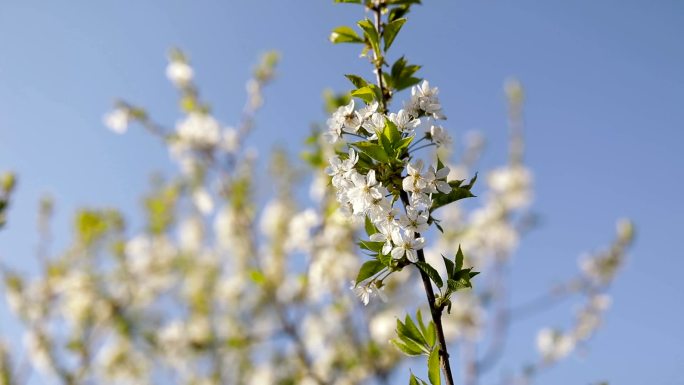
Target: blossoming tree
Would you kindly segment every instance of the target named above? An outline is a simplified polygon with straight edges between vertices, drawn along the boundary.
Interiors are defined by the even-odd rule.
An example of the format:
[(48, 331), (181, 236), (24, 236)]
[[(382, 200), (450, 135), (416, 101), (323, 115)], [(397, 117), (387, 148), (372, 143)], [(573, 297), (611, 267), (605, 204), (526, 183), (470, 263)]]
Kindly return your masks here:
[[(263, 100), (261, 91), (273, 80), (278, 54), (265, 54), (247, 85), (247, 101), (241, 118), (233, 128), (221, 124), (200, 95), (188, 57), (178, 49), (171, 52), (166, 75), (179, 92), (180, 119), (172, 129), (155, 121), (144, 109), (121, 100), (105, 118), (106, 125), (121, 135), (135, 122), (165, 143), (180, 171), (168, 179), (155, 181), (144, 201), (145, 228), (129, 229), (122, 214), (112, 209), (83, 209), (75, 215), (73, 241), (65, 251), (56, 254), (40, 253), (41, 270), (28, 274), (2, 264), (7, 303), (25, 327), (24, 346), (29, 359), (20, 362), (18, 351), (0, 343), (0, 384), (18, 384), (37, 378), (50, 383), (317, 384), (393, 383), (404, 377), (411, 384), (477, 384), (481, 376), (496, 365), (503, 353), (508, 330), (517, 319), (573, 294), (586, 300), (573, 326), (565, 331), (541, 327), (536, 343), (541, 357), (537, 363), (521, 363), (521, 372), (501, 380), (506, 383), (529, 382), (535, 374), (566, 357), (593, 335), (610, 300), (606, 292), (623, 262), (634, 232), (630, 221), (619, 221), (616, 241), (604, 251), (582, 258), (576, 275), (529, 302), (514, 307), (509, 303), (507, 269), (521, 236), (532, 227), (532, 174), (524, 162), (522, 106), (524, 98), (521, 85), (512, 79), (505, 86), (509, 109), (510, 147), (508, 163), (488, 172), (474, 173), (483, 138), (471, 135), (460, 150), (452, 149), (452, 128), (447, 129), (437, 89), (418, 76), (420, 66), (388, 53), (418, 0), (337, 0), (342, 3), (356, 3), (368, 15), (357, 23), (358, 29), (346, 26), (333, 29), (331, 42), (357, 44), (375, 76), (347, 75), (353, 90), (326, 99), (331, 115), (326, 129), (313, 132), (302, 155), (311, 175), (310, 204), (300, 208), (295, 182), (302, 168), (280, 151), (272, 153), (270, 171), (277, 193), (267, 202), (256, 199), (255, 152), (244, 145)], [(4, 222), (16, 179), (9, 173), (0, 184), (0, 227)], [(41, 231), (46, 233), (53, 204), (47, 200), (41, 203)], [(469, 198), (476, 207), (467, 211), (457, 201)], [(425, 355), (426, 365), (405, 357)], [(406, 362), (416, 367), (416, 374), (404, 372)], [(451, 352), (462, 352), (459, 366)]]

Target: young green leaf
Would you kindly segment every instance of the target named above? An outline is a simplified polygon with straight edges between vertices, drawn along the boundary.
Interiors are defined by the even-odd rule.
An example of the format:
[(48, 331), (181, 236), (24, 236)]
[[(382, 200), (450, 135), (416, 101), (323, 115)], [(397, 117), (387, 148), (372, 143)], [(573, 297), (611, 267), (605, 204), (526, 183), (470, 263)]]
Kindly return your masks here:
[(386, 24), (383, 32), (384, 48), (385, 52), (389, 49), (397, 35), (400, 30), (406, 21), (406, 18), (401, 18), (392, 21)]
[(368, 19), (364, 19), (357, 23), (359, 27), (363, 30), (366, 38), (371, 46), (371, 48), (375, 51), (376, 55), (380, 56), (381, 54), (379, 43), (379, 37), (378, 32), (375, 27), (372, 21)]
[(411, 373), (411, 375), (409, 385), (428, 385), (425, 381), (417, 377)]
[(451, 278), (453, 276), (454, 270), (454, 262), (447, 258), (442, 255), (443, 261), (444, 261), (447, 273), (447, 278)]
[(351, 96), (357, 97), (361, 99), (368, 104), (372, 103), (377, 97), (376, 92), (368, 85), (357, 89), (351, 92)]
[(368, 217), (367, 215), (365, 218), (365, 230), (368, 236), (370, 236), (376, 233), (378, 233), (378, 231), (375, 226), (370, 219), (369, 215)]
[(449, 275), (453, 277), (456, 272), (461, 270), (463, 267), (464, 259), (464, 255), (460, 246), (459, 244), (458, 250), (455, 257), (455, 263), (453, 271), (453, 273)]
[(362, 88), (363, 87), (368, 86), (369, 83), (364, 79), (360, 76), (351, 74), (345, 74), (344, 76), (351, 81), (354, 86), (358, 88)]
[(405, 336), (409, 338), (417, 343), (424, 346), (426, 342), (422, 334), (410, 317), (409, 315), (406, 315), (404, 324), (397, 318), (397, 330), (400, 336)]
[(436, 342), (437, 337), (436, 330), (434, 323), (431, 320), (425, 333), (426, 341), (430, 347), (434, 347)]
[(373, 143), (367, 142), (357, 142), (352, 144), (358, 151), (380, 162), (386, 163), (390, 161), (390, 159), (385, 151), (384, 146)]
[(408, 342), (404, 340), (400, 341), (396, 339), (389, 340), (394, 345), (401, 351), (407, 355), (412, 356), (417, 356), (423, 354), (423, 350), (415, 342), (409, 341)]
[(386, 267), (378, 260), (371, 260), (364, 263), (360, 269), (358, 274), (356, 278), (356, 285), (365, 280), (373, 276)]
[(441, 385), (440, 368), (440, 361), (439, 348), (437, 345), (431, 352), (428, 359), (428, 379), (432, 385)]
[(351, 27), (347, 26), (340, 26), (333, 30), (330, 36), (330, 41), (335, 44), (342, 43), (363, 43), (364, 41)]
[(468, 198), (475, 197), (471, 192), (469, 188), (459, 187), (454, 187), (452, 184), (452, 190), (447, 194), (441, 193), (437, 194), (433, 194), (433, 203), (430, 210), (431, 212), (441, 207), (462, 199)]
[(421, 261), (418, 261), (414, 263), (420, 270), (427, 274), (430, 279), (440, 288), (443, 286), (443, 282), (439, 274), (432, 266), (425, 262)]
[(422, 314), (420, 309), (418, 309), (416, 313), (416, 319), (420, 328), (422, 334), (425, 335), (426, 335), (427, 331), (427, 329), (424, 324), (424, 322), (422, 318)]
[(381, 251), (384, 244), (383, 242), (376, 242), (360, 240), (358, 244), (362, 249), (378, 253)]

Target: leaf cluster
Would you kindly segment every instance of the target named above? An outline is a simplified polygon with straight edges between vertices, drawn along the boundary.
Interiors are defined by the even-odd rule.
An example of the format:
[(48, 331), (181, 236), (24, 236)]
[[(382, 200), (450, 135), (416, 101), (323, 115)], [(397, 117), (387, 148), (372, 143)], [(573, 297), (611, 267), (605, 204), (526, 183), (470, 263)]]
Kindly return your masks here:
[[(416, 322), (407, 314), (403, 322), (398, 318), (396, 331), (398, 337), (390, 341), (401, 351), (409, 356), (428, 355), (428, 377), (431, 385), (441, 385), (440, 368), (440, 349), (437, 340), (437, 333), (435, 325), (432, 320), (426, 325), (423, 320), (420, 310), (416, 313)], [(411, 376), (409, 384), (425, 384), (427, 383), (411, 374)]]

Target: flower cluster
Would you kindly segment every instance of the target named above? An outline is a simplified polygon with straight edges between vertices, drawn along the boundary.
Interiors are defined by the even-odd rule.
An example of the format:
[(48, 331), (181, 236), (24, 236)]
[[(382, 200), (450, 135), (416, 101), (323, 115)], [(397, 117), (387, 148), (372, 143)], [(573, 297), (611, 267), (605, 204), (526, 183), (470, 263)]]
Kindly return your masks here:
[[(343, 136), (350, 139), (348, 152), (330, 158), (328, 172), (336, 192), (336, 198), (343, 212), (350, 216), (367, 219), (375, 230), (370, 236), (370, 242), (382, 242), (381, 253), (390, 256), (395, 260), (414, 263), (418, 261), (417, 251), (424, 247), (426, 239), (419, 234), (427, 230), (431, 221), (430, 213), (434, 194), (448, 195), (453, 189), (447, 181), (450, 169), (440, 163), (426, 167), (422, 158), (415, 159), (415, 139), (423, 121), (428, 123), (442, 117), (437, 88), (433, 88), (425, 81), (412, 89), (412, 97), (405, 108), (395, 113), (384, 114), (378, 111), (380, 105), (375, 101), (360, 109), (355, 109), (355, 100), (338, 108), (328, 121), (328, 139), (335, 144)], [(438, 147), (450, 142), (448, 135), (440, 126), (429, 125), (421, 138)], [(365, 304), (374, 289), (369, 284), (357, 290)], [(404, 210), (400, 210), (395, 206), (403, 199)]]

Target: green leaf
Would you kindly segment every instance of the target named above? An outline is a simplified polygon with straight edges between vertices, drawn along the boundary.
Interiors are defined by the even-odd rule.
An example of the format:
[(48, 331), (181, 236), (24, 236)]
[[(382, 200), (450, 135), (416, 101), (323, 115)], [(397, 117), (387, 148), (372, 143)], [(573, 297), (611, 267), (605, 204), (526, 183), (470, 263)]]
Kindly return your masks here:
[(424, 345), (426, 342), (423, 337), (422, 334), (416, 326), (411, 319), (409, 315), (406, 315), (405, 319), (405, 323), (403, 323), (397, 318), (397, 332), (400, 338), (405, 339), (407, 338), (415, 342), (420, 345)]
[(469, 281), (465, 281), (461, 279), (457, 280), (453, 279), (448, 279), (447, 283), (450, 291), (455, 292), (463, 289), (470, 288), (472, 287)]
[(421, 261), (418, 261), (414, 264), (427, 275), (440, 289), (443, 285), (443, 282), (439, 274), (432, 266), (425, 262)]
[(385, 267), (380, 261), (376, 260), (371, 260), (366, 262), (362, 265), (356, 278), (356, 285), (365, 280), (373, 276), (385, 268)]
[(383, 254), (379, 253), (378, 256), (378, 258), (382, 264), (383, 263), (386, 266), (391, 267), (394, 260), (390, 254)]
[(409, 10), (409, 6), (405, 5), (403, 6), (396, 7), (390, 10), (388, 17), (388, 19), (390, 22), (398, 19), (402, 17), (407, 14)]
[(357, 88), (361, 88), (363, 87), (368, 86), (369, 83), (364, 79), (360, 76), (351, 74), (345, 74), (344, 76), (351, 81), (353, 85)]
[(377, 56), (381, 56), (381, 53), (379, 43), (379, 37), (378, 32), (375, 27), (372, 21), (366, 18), (366, 19), (360, 21), (356, 24), (364, 31), (365, 36), (372, 48), (375, 52)]
[(341, 26), (334, 29), (331, 33), (330, 37), (330, 41), (335, 44), (344, 43), (363, 43), (364, 41), (351, 27), (347, 26)]
[(409, 385), (428, 385), (425, 381), (417, 377), (411, 373), (411, 375)]
[(434, 347), (437, 339), (436, 328), (434, 324), (434, 322), (430, 321), (427, 332), (425, 334), (426, 340), (429, 346)]
[(396, 153), (401, 156), (402, 151), (407, 148), (412, 142), (414, 138), (414, 136), (409, 136), (409, 137), (402, 139), (398, 142), (397, 143), (395, 147)]
[(411, 373), (410, 378), (409, 385), (421, 385), (418, 382), (417, 378)]
[(398, 91), (408, 88), (419, 83), (422, 79), (412, 76), (422, 67), (418, 65), (408, 65), (406, 59), (402, 56), (391, 67), (390, 73), (393, 80), (392, 83), (393, 87)]
[(396, 339), (389, 340), (394, 345), (401, 351), (407, 355), (412, 356), (417, 356), (423, 354), (423, 350), (415, 343), (411, 341), (407, 342), (403, 341), (400, 341)]
[(378, 233), (378, 231), (375, 226), (370, 219), (369, 216), (366, 216), (365, 219), (365, 230), (368, 236), (369, 235), (370, 236), (376, 233)]
[(478, 173), (475, 173), (475, 174), (473, 177), (466, 186), (462, 186), (465, 188), (469, 190), (472, 189), (472, 188), (477, 180), (478, 176)]
[(370, 104), (375, 100), (377, 99), (377, 95), (373, 88), (369, 86), (365, 86), (352, 91), (351, 94), (352, 96), (357, 97), (361, 99), (368, 104)]
[(451, 278), (453, 276), (454, 270), (454, 262), (447, 258), (442, 255), (443, 260), (445, 264), (447, 273), (447, 278)]
[(435, 347), (431, 352), (428, 359), (428, 376), (429, 380), (432, 385), (441, 385), (440, 368), (440, 362), (439, 347)]
[(432, 212), (437, 209), (441, 207), (462, 199), (468, 198), (475, 197), (471, 192), (469, 188), (461, 187), (455, 187), (449, 182), (450, 185), (452, 185), (452, 190), (447, 194), (441, 193), (437, 194), (433, 194), (433, 202), (430, 211)]
[(455, 263), (453, 271), (455, 273), (463, 268), (464, 259), (464, 255), (460, 246), (459, 244), (459, 247), (455, 257)]
[(388, 163), (390, 160), (383, 146), (378, 144), (367, 142), (357, 142), (352, 144), (358, 151), (380, 162)]
[(380, 252), (384, 244), (383, 242), (376, 242), (360, 240), (358, 244), (362, 249), (374, 252)]
[(383, 32), (384, 46), (384, 50), (387, 51), (392, 44), (398, 33), (406, 21), (406, 18), (401, 18), (392, 21), (386, 24)]
[(385, 126), (383, 132), (383, 136), (384, 136), (393, 144), (401, 140), (401, 133), (397, 128), (395, 124), (390, 120), (389, 119), (385, 119)]
[(424, 322), (422, 318), (422, 314), (420, 309), (418, 309), (416, 313), (416, 318), (418, 322), (418, 326), (419, 326), (423, 335), (426, 336), (427, 330), (427, 329), (424, 324)]

